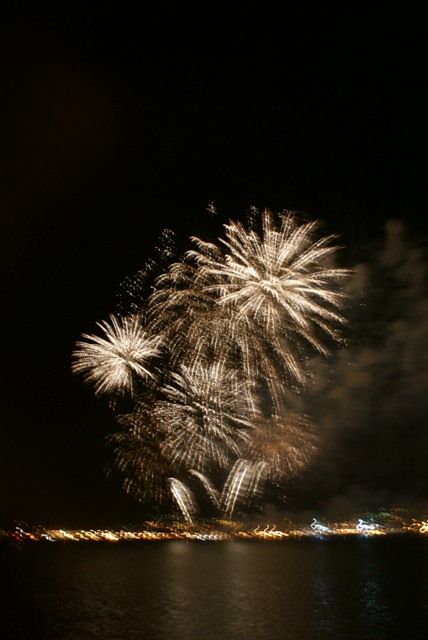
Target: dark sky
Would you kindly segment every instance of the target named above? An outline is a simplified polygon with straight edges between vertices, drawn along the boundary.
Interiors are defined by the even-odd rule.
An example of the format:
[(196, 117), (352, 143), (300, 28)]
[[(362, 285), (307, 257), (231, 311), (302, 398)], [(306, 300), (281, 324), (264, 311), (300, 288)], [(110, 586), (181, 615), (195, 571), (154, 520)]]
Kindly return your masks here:
[[(325, 230), (340, 233), (350, 264), (372, 254), (372, 242), (382, 240), (387, 219), (402, 219), (413, 240), (420, 243), (427, 231), (425, 197), (427, 166), (427, 105), (423, 44), (417, 15), (365, 15), (362, 9), (332, 16), (294, 11), (232, 18), (228, 15), (146, 14), (94, 4), (80, 11), (77, 4), (21, 3), (16, 8), (2, 9), (0, 41), (1, 194), (0, 205), (3, 344), (0, 485), (2, 518), (6, 523), (18, 518), (33, 523), (87, 524), (137, 520), (142, 512), (102, 471), (110, 458), (103, 439), (117, 427), (111, 412), (70, 371), (70, 354), (77, 339), (113, 311), (120, 282), (137, 271), (153, 253), (161, 231), (168, 226), (182, 238), (211, 232), (214, 224), (205, 211), (211, 201), (219, 212), (215, 225), (245, 214), (249, 206), (299, 210), (325, 221)], [(399, 459), (402, 418), (389, 449), (380, 480), (372, 462), (369, 492), (407, 475), (409, 465), (426, 463), (426, 456), (414, 461), (415, 445), (406, 441), (410, 454)], [(350, 432), (348, 446), (363, 457), (367, 439)], [(423, 472), (409, 479), (407, 490), (411, 495), (413, 478), (422, 494), (428, 491)], [(427, 405), (421, 402), (416, 436), (428, 447), (427, 435), (420, 426)], [(333, 491), (346, 491), (339, 483), (354, 483), (343, 471)], [(365, 478), (360, 476), (351, 491), (358, 492)], [(358, 348), (360, 371), (365, 357)]]

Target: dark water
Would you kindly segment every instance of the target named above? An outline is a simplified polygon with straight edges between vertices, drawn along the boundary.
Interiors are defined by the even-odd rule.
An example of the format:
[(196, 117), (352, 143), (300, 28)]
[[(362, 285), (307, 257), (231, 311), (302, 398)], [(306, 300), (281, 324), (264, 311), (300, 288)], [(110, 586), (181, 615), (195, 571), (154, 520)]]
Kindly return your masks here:
[(18, 550), (2, 549), (1, 554), (2, 583), (8, 588), (2, 601), (0, 637), (4, 640), (242, 640), (316, 640), (320, 639), (411, 640), (428, 638), (428, 538), (397, 538), (390, 539), (341, 539), (270, 542), (149, 542), (105, 544), (31, 544)]

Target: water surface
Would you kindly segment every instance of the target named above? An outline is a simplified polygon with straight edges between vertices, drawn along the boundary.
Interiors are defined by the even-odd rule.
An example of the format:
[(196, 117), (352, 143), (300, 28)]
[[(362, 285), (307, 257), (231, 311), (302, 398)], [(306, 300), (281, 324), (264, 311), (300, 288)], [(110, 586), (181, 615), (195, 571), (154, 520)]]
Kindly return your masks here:
[(2, 549), (2, 573), (6, 582), (7, 594), (2, 606), (2, 639), (7, 640), (325, 640), (399, 640), (428, 638), (428, 539), (423, 537), (380, 539), (360, 538), (349, 539), (257, 542), (202, 542), (180, 541), (116, 543), (34, 543), (12, 550)]

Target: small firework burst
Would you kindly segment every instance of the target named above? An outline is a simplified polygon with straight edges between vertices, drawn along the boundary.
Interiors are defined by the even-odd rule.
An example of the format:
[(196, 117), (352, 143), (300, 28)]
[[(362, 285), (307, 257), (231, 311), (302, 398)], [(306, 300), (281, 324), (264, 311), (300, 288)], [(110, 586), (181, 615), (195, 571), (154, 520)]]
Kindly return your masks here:
[(155, 357), (159, 356), (161, 340), (158, 336), (151, 336), (142, 328), (138, 316), (119, 318), (111, 314), (110, 323), (103, 321), (97, 324), (105, 334), (104, 338), (97, 335), (84, 334), (85, 341), (78, 341), (72, 355), (73, 359), (72, 368), (73, 373), (82, 373), (86, 382), (93, 385), (96, 395), (108, 395), (113, 398), (129, 394), (133, 397), (136, 379), (144, 379), (153, 375), (148, 367), (148, 363)]

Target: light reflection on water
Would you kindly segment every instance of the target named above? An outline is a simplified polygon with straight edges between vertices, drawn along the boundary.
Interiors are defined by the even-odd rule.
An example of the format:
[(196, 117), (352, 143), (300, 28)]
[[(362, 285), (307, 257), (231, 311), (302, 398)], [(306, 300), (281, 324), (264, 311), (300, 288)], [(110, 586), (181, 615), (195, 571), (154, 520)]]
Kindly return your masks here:
[(175, 541), (156, 543), (132, 543), (120, 545), (96, 544), (71, 545), (63, 544), (29, 546), (17, 551), (2, 553), (3, 574), (8, 581), (8, 595), (2, 617), (10, 630), (3, 640), (218, 640), (331, 640), (347, 639), (382, 640), (425, 639), (428, 635), (428, 540), (362, 540), (314, 540), (302, 542), (232, 542), (210, 543)]

